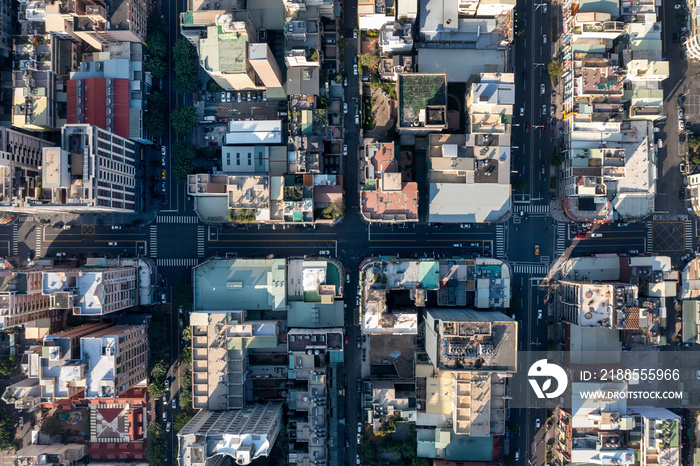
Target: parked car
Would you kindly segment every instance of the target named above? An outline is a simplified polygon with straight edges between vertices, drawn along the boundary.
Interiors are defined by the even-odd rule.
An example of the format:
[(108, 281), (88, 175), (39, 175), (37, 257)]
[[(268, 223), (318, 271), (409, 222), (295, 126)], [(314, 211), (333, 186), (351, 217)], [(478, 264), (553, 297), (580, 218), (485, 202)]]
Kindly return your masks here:
[(345, 143), (343, 146), (343, 155), (346, 156), (348, 151), (347, 146)]
[(262, 99), (265, 103), (267, 100), (266, 95), (266, 91), (263, 91), (262, 94)]
[(362, 431), (362, 424), (363, 423), (359, 422), (357, 424), (357, 429), (358, 433), (361, 433)]
[(166, 148), (163, 144), (163, 146), (161, 146), (161, 152), (162, 156), (165, 156), (166, 154)]
[(165, 423), (167, 420), (167, 412), (164, 410), (162, 414), (162, 419)]
[(356, 39), (358, 38), (357, 31), (358, 30), (353, 30), (353, 38)]
[(165, 169), (162, 169), (161, 172), (161, 177), (164, 181), (166, 178), (167, 174)]
[(171, 422), (167, 422), (166, 425), (166, 432), (170, 432), (171, 428)]
[(679, 119), (683, 119), (684, 117), (684, 111), (682, 107), (679, 107), (678, 110), (678, 117)]
[(251, 92), (247, 92), (247, 101), (249, 102), (253, 101), (252, 100)]
[(684, 120), (680, 119), (679, 118), (678, 125), (679, 132), (683, 132), (685, 129), (685, 124)]
[[(539, 429), (541, 427), (541, 423), (539, 418), (536, 418), (535, 423), (536, 428)], [(541, 315), (541, 310), (539, 312)]]
[(348, 112), (348, 108), (347, 103), (344, 103), (343, 106), (343, 113), (347, 113)]
[(226, 93), (227, 92), (223, 91), (221, 93), (221, 102), (224, 103), (226, 102)]
[(173, 397), (171, 404), (172, 409), (176, 409), (177, 405), (177, 402), (176, 397)]
[(542, 115), (545, 116), (547, 115), (547, 110), (546, 105), (543, 104), (542, 107)]
[(553, 117), (554, 117), (554, 116), (556, 112), (555, 106), (553, 105), (551, 105), (550, 108), (550, 116)]
[(237, 92), (236, 94), (237, 98), (237, 102), (240, 103), (242, 102), (241, 92)]
[(541, 83), (540, 90), (540, 94), (543, 95), (546, 93), (546, 87), (544, 83), (542, 85)]
[(170, 383), (169, 379), (166, 378), (164, 382), (165, 386), (164, 384), (166, 390), (169, 390), (170, 388)]
[(356, 114), (355, 117), (355, 124), (358, 125), (359, 125), (360, 121), (359, 123), (359, 114)]

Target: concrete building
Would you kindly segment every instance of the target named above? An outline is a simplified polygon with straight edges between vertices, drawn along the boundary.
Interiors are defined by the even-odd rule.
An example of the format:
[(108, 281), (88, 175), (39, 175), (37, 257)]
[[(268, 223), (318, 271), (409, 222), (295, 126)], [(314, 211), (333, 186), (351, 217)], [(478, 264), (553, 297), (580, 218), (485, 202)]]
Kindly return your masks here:
[(623, 283), (598, 283), (561, 281), (560, 286), (562, 299), (562, 318), (567, 321), (583, 327), (593, 327), (600, 326), (615, 329), (624, 329), (628, 318), (633, 319), (645, 318), (643, 309), (637, 308), (638, 290), (637, 286)]
[(686, 51), (688, 58), (694, 61), (700, 61), (700, 28), (698, 25), (698, 16), (700, 13), (697, 8), (700, 4), (699, 0), (688, 0), (687, 3), (688, 13), (687, 17), (688, 39), (685, 43), (686, 47)]
[(440, 131), (446, 128), (447, 116), (447, 82), (445, 74), (412, 73), (410, 74), (399, 74), (396, 89), (398, 104), (398, 118), (397, 127), (401, 133), (425, 134)]
[(246, 391), (250, 388), (248, 378), (248, 354), (254, 350), (273, 349), (279, 345), (280, 331), (280, 322), (276, 320), (247, 320), (245, 311), (212, 310), (191, 312), (190, 320), (192, 339), (192, 386), (193, 392), (192, 403), (194, 409), (223, 410), (243, 408), (246, 404)]
[(629, 409), (640, 421), (641, 431), (640, 466), (650, 466), (660, 464), (665, 464), (671, 466), (678, 466), (682, 465), (681, 456), (682, 425), (680, 416), (664, 408), (646, 407)]
[(42, 293), (47, 296), (60, 295), (67, 293), (73, 294), (73, 314), (85, 316), (103, 316), (139, 305), (138, 294), (139, 290), (138, 277), (138, 271), (136, 267), (112, 267), (95, 269), (86, 268), (74, 269), (58, 269), (42, 272)]
[(269, 456), (280, 429), (282, 418), (282, 404), (269, 402), (249, 405), (239, 410), (216, 411), (200, 410), (178, 433), (178, 461), (181, 466), (193, 466), (208, 463), (210, 459), (219, 460), (227, 456), (236, 464), (245, 465), (262, 456)]
[(266, 43), (249, 43), (248, 56), (250, 63), (265, 87), (270, 88), (281, 88), (283, 85), (282, 77), (280, 69), (269, 47)]
[(491, 135), (485, 134), (430, 134), (428, 138), (428, 147), (429, 169), (428, 176), (430, 195), (429, 221), (439, 223), (477, 223), (498, 222), (510, 213), (511, 207), (510, 164), (510, 134)]
[(380, 30), (380, 45), (382, 54), (391, 53), (410, 53), (413, 48), (413, 32), (411, 23), (405, 23), (395, 22), (393, 23), (383, 25)]
[(382, 57), (379, 66), (379, 71), (381, 79), (384, 80), (397, 81), (399, 73), (411, 73), (414, 69), (414, 60), (412, 56), (404, 55), (394, 55), (390, 58)]
[[(257, 40), (258, 32), (250, 14), (245, 10), (228, 11), (222, 10), (183, 11), (180, 17), (180, 32), (194, 44), (198, 52), (200, 64), (209, 75), (225, 90), (254, 89), (258, 87), (254, 68), (249, 59), (249, 45)], [(265, 75), (267, 82), (274, 82), (276, 78), (273, 66), (274, 61), (269, 53), (260, 49), (268, 48), (266, 44), (251, 48), (255, 53), (254, 60), (264, 60), (255, 64)]]
[(34, 212), (113, 212), (133, 213), (137, 208), (136, 200), (135, 143), (129, 140), (88, 124), (64, 125), (61, 131), (61, 147), (43, 148), (42, 187), (42, 197), (21, 199), (11, 206), (15, 211)]
[(255, 121), (230, 121), (228, 131), (225, 136), (224, 141), (224, 145), (236, 145), (281, 144), (283, 140), (282, 135), (282, 124), (281, 120), (259, 120)]
[(687, 183), (687, 188), (688, 198), (690, 206), (688, 209), (690, 211), (692, 208), (692, 212), (697, 216), (700, 216), (700, 174), (694, 174), (686, 177)]
[(9, 328), (21, 326), (45, 319), (49, 319), (48, 326), (52, 331), (57, 331), (61, 327), (63, 314), (73, 306), (72, 298), (66, 294), (60, 295), (46, 295), (42, 293), (42, 286), (43, 274), (41, 270), (19, 270), (5, 269), (0, 271), (0, 328)]
[(4, 127), (0, 127), (0, 183), (2, 190), (0, 194), (0, 205), (10, 205), (26, 196), (36, 197), (38, 188), (37, 183), (39, 179), (42, 162), (42, 148), (47, 147), (53, 147), (52, 143), (37, 137), (32, 136)]
[(402, 174), (398, 168), (398, 162), (394, 155), (394, 143), (367, 143), (364, 148), (364, 160), (360, 176), (361, 192), (361, 212), (365, 220), (369, 222), (393, 223), (418, 222), (418, 186), (416, 182), (406, 182), (402, 180)]
[(16, 466), (47, 464), (48, 459), (54, 464), (60, 464), (66, 466), (76, 466), (82, 463), (79, 461), (87, 455), (87, 445), (71, 443), (67, 444), (56, 443), (49, 445), (32, 444), (22, 448), (13, 455), (14, 463)]
[(83, 60), (78, 71), (71, 73), (71, 78), (67, 83), (67, 123), (72, 124), (91, 124), (124, 138), (128, 138), (138, 142), (151, 144), (151, 139), (144, 128), (145, 101), (151, 87), (151, 76), (144, 68), (143, 45), (139, 43), (123, 42), (110, 42), (106, 51), (94, 53), (88, 56), (92, 61)]
[(392, 3), (385, 0), (358, 0), (358, 10), (359, 28), (362, 30), (379, 30), (383, 25), (394, 21), (394, 16), (390, 14), (389, 8), (387, 8), (387, 3), (391, 4)]

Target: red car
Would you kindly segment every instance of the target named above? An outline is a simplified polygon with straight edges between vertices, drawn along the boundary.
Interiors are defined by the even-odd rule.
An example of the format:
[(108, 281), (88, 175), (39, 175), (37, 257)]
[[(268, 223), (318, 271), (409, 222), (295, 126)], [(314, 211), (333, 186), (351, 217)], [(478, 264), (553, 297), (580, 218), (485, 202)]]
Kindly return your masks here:
[(214, 141), (210, 141), (209, 144), (209, 146), (218, 146), (218, 142)]
[(346, 335), (344, 340), (345, 342), (345, 344), (349, 344), (349, 339), (347, 335)]
[(525, 133), (529, 133), (530, 131), (530, 126), (528, 123), (525, 127)]
[(547, 122), (543, 121), (541, 123), (541, 128), (543, 131), (546, 127), (546, 123)]
[(575, 236), (575, 238), (580, 239), (584, 238), (587, 236), (584, 234), (579, 234)]

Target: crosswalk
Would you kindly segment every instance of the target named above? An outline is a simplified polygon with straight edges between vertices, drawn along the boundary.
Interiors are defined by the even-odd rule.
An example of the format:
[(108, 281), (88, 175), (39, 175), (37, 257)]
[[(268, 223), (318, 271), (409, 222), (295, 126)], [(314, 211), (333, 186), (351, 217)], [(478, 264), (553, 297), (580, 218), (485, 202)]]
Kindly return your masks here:
[(503, 258), (505, 255), (505, 225), (500, 223), (496, 227), (496, 244), (495, 253), (497, 258)]
[(685, 220), (685, 249), (688, 250), (692, 250), (693, 248), (693, 237), (694, 239), (693, 230), (693, 222), (690, 220)]
[(556, 255), (561, 255), (565, 253), (566, 247), (566, 242), (568, 230), (568, 225), (565, 223), (557, 223), (556, 240)]
[(646, 247), (645, 252), (648, 253), (653, 252), (653, 222), (651, 221), (647, 221), (646, 224)]
[(35, 258), (36, 256), (38, 258), (42, 256), (42, 252), (43, 236), (43, 231), (44, 226), (39, 225), (36, 230), (35, 247)]
[(548, 274), (547, 273), (549, 268), (544, 265), (520, 265), (516, 264), (514, 267), (514, 273), (519, 274), (544, 275)]
[(17, 257), (18, 253), (18, 243), (19, 245), (18, 236), (19, 222), (15, 222), (13, 225), (12, 232), (12, 255)]
[(549, 204), (540, 205), (526, 204), (515, 204), (513, 207), (513, 212), (518, 215), (522, 211), (529, 214), (549, 214)]
[(149, 256), (154, 258), (157, 257), (157, 225), (150, 225)]
[(198, 226), (197, 230), (197, 251), (198, 257), (203, 257), (205, 253), (205, 226)]
[(192, 267), (198, 265), (198, 259), (186, 258), (188, 259), (157, 259), (156, 264), (160, 267)]
[(159, 215), (156, 219), (156, 223), (166, 223), (187, 224), (191, 224), (198, 223), (199, 220), (197, 216), (171, 216)]

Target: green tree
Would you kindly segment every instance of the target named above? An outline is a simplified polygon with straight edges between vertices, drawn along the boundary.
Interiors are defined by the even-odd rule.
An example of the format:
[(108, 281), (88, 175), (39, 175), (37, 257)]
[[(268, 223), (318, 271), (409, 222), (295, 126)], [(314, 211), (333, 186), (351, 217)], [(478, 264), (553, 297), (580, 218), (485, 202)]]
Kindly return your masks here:
[(12, 416), (11, 411), (7, 408), (0, 408), (0, 450), (16, 450), (16, 446), (14, 443), (16, 432), (15, 422)]
[(146, 457), (152, 459), (161, 459), (167, 457), (167, 445), (165, 439), (165, 434), (164, 429), (159, 422), (150, 422), (148, 429), (148, 439), (146, 445)]
[(381, 58), (377, 56), (370, 53), (365, 53), (360, 56), (359, 62), (362, 66), (371, 70), (375, 69), (379, 62)]
[(183, 135), (191, 132), (197, 124), (198, 118), (197, 109), (193, 106), (182, 106), (175, 109), (171, 113), (171, 123), (176, 132)]
[(157, 56), (149, 56), (146, 61), (145, 65), (146, 69), (155, 79), (159, 79), (165, 76), (167, 69), (165, 61), (161, 58)]
[(155, 364), (151, 370), (150, 374), (152, 379), (163, 381), (166, 376), (168, 368), (167, 369), (167, 364), (164, 360), (160, 360)]
[(161, 398), (166, 392), (165, 386), (162, 381), (155, 381), (148, 385), (148, 391), (151, 397), (156, 398)]
[(207, 83), (206, 87), (207, 91), (212, 92), (221, 92), (223, 89), (212, 77)]
[(688, 139), (688, 143), (690, 150), (695, 151), (700, 147), (700, 135), (692, 134), (690, 134)]
[(163, 32), (158, 30), (152, 31), (149, 30), (149, 33), (147, 39), (147, 49), (148, 55), (152, 57), (165, 58), (167, 55), (167, 42), (166, 37)]
[(9, 357), (0, 357), (0, 374), (7, 376), (11, 375), (12, 371), (16, 368), (16, 356), (11, 356)]
[(524, 191), (527, 187), (527, 183), (523, 178), (519, 177), (513, 177), (511, 181), (512, 189), (516, 191)]
[(144, 118), (144, 123), (146, 131), (153, 136), (157, 137), (163, 135), (166, 129), (165, 116), (166, 103), (163, 95), (160, 91), (154, 90), (147, 97), (146, 110), (146, 114)]
[(319, 61), (319, 57), (318, 50), (315, 48), (310, 48), (307, 54), (307, 59), (308, 61), (317, 62)]
[(550, 163), (551, 165), (556, 167), (560, 166), (562, 162), (562, 158), (560, 153), (559, 152), (555, 150), (550, 158)]
[(190, 93), (195, 91), (199, 86), (196, 59), (196, 50), (192, 44), (186, 38), (179, 38), (176, 42), (173, 48), (173, 55), (175, 66), (175, 80), (173, 86), (177, 93)]
[(182, 411), (176, 415), (175, 419), (173, 423), (173, 427), (175, 431), (179, 431), (193, 418), (193, 414), (190, 409), (187, 411)]
[(172, 171), (176, 181), (179, 183), (185, 183), (187, 179), (187, 175), (193, 171), (195, 167), (195, 154), (196, 154), (194, 146), (184, 141), (176, 141), (173, 149), (174, 163)]
[(55, 416), (49, 416), (44, 418), (43, 418), (41, 423), (40, 432), (53, 436), (58, 435), (63, 430), (61, 426), (61, 422), (59, 418)]
[(559, 60), (552, 60), (547, 66), (548, 71), (554, 85), (558, 84), (558, 81), (563, 73), (563, 63)]

